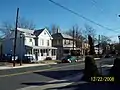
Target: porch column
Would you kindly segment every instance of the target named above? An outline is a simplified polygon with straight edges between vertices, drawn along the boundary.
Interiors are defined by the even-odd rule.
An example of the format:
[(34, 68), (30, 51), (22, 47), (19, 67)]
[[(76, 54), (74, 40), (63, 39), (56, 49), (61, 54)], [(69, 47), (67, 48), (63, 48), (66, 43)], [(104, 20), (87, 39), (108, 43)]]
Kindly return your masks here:
[(33, 55), (33, 47), (32, 50), (31, 54)]
[(39, 55), (41, 58), (41, 49), (39, 49)]
[(51, 56), (51, 49), (49, 49), (49, 56)]

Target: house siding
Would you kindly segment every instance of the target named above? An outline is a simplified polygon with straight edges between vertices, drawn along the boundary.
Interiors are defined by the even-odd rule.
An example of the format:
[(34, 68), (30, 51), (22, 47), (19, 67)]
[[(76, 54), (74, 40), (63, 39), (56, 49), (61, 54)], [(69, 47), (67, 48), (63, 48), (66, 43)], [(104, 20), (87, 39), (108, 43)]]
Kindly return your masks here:
[[(14, 38), (10, 39), (6, 39), (4, 42), (3, 40), (3, 53), (6, 54), (12, 54), (13, 56), (14, 52), (13, 54), (14, 48)], [(16, 55), (20, 56), (19, 57), (25, 53), (25, 48), (23, 38), (22, 40), (19, 38), (17, 38), (16, 41)]]
[[(51, 48), (52, 44), (52, 40), (48, 34), (47, 33), (45, 29), (38, 37), (39, 38), (38, 41), (38, 46), (48, 46), (47, 42), (49, 39), (49, 45)], [(44, 42), (44, 44), (42, 44), (42, 39)], [(46, 33), (46, 34), (45, 35), (45, 33)]]
[[(38, 36), (38, 40), (37, 42), (37, 38), (35, 37), (36, 36), (30, 33), (27, 34), (23, 32), (22, 33), (24, 37), (23, 36), (21, 40), (20, 35), (21, 32), (19, 30), (17, 34), (16, 47), (16, 55), (18, 55), (20, 57), (24, 55), (28, 55), (29, 52), (33, 52), (29, 54), (32, 54), (33, 57), (37, 59), (35, 60), (41, 61), (39, 60), (43, 60), (47, 57), (51, 57), (54, 61), (56, 59), (56, 55), (52, 55), (52, 52), (51, 52), (53, 49), (51, 46), (52, 46), (52, 38), (48, 31), (47, 30), (43, 30), (43, 32), (39, 35)], [(14, 46), (14, 33), (15, 35), (14, 31), (10, 36), (6, 37), (6, 38), (3, 43), (3, 54), (13, 54)], [(41, 50), (43, 50), (40, 46), (44, 46), (44, 51), (45, 49), (46, 51), (49, 47), (51, 51), (50, 50), (49, 55), (46, 54), (48, 53), (44, 53), (43, 57), (42, 55), (41, 57)], [(44, 40), (44, 44), (42, 45), (41, 41)], [(34, 52), (34, 50), (38, 50), (40, 52)], [(36, 49), (37, 46), (41, 48), (38, 48)], [(57, 49), (55, 48), (54, 48), (55, 51)], [(49, 44), (48, 46), (48, 42), (49, 40)]]
[[(34, 38), (29, 37), (25, 37), (25, 45), (27, 45), (31, 46), (35, 45), (35, 41)], [(31, 42), (30, 40), (31, 38)]]

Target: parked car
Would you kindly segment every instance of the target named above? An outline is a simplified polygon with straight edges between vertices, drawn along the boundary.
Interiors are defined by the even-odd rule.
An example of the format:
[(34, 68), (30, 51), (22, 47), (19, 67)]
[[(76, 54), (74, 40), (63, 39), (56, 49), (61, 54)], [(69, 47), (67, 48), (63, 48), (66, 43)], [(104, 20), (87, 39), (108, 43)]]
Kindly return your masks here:
[(35, 58), (34, 60), (33, 56), (24, 56), (22, 60), (23, 63), (31, 63), (35, 62)]
[(112, 58), (114, 56), (110, 54), (108, 54), (103, 57), (105, 58)]
[[(14, 58), (14, 56), (11, 54), (7, 54), (4, 56), (4, 60), (8, 62), (13, 62)], [(18, 60), (18, 56), (16, 55), (15, 54), (15, 60), (17, 61)]]
[(62, 59), (62, 63), (68, 63), (77, 62), (77, 57), (69, 55), (67, 56)]

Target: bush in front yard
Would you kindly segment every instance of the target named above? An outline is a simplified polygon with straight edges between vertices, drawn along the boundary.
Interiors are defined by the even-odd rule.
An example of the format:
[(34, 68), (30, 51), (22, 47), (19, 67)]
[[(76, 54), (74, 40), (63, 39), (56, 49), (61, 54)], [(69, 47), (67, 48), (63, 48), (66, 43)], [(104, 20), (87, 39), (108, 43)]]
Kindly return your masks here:
[(114, 82), (116, 83), (120, 83), (120, 58), (116, 58), (114, 61), (114, 64), (112, 68), (110, 70), (110, 74), (109, 72), (110, 76), (114, 77)]
[(46, 57), (45, 61), (46, 60), (52, 60), (52, 58), (50, 57)]
[(93, 57), (91, 56), (86, 56), (85, 61), (84, 75), (82, 79), (86, 81), (90, 81), (91, 79), (91, 77), (98, 76), (100, 75), (96, 64), (95, 65), (95, 61)]

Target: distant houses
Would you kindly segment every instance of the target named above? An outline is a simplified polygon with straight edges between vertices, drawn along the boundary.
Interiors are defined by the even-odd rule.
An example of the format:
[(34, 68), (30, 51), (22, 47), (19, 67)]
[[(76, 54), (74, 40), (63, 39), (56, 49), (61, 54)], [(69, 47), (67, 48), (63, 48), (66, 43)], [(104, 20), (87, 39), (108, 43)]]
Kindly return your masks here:
[[(54, 34), (51, 35), (47, 29), (47, 28), (40, 29), (36, 30), (32, 30), (20, 28), (17, 28), (17, 33), (16, 50), (16, 54), (18, 57), (29, 56), (33, 56), (33, 58), (37, 61), (45, 60), (45, 59), (49, 57), (50, 58), (53, 60), (59, 60), (63, 58), (63, 57), (67, 55), (71, 55), (71, 51), (74, 50), (78, 50), (81, 55), (84, 55), (89, 52), (89, 44), (87, 42), (83, 42), (80, 47), (76, 45), (76, 39), (69, 35), (62, 33), (58, 32)], [(8, 54), (13, 55), (13, 53), (14, 47), (13, 49), (14, 44), (15, 30), (12, 30), (4, 39), (2, 43), (2, 54)], [(96, 46), (95, 49), (96, 54), (98, 54), (98, 49)], [(100, 53), (102, 53), (102, 51), (100, 48)]]

